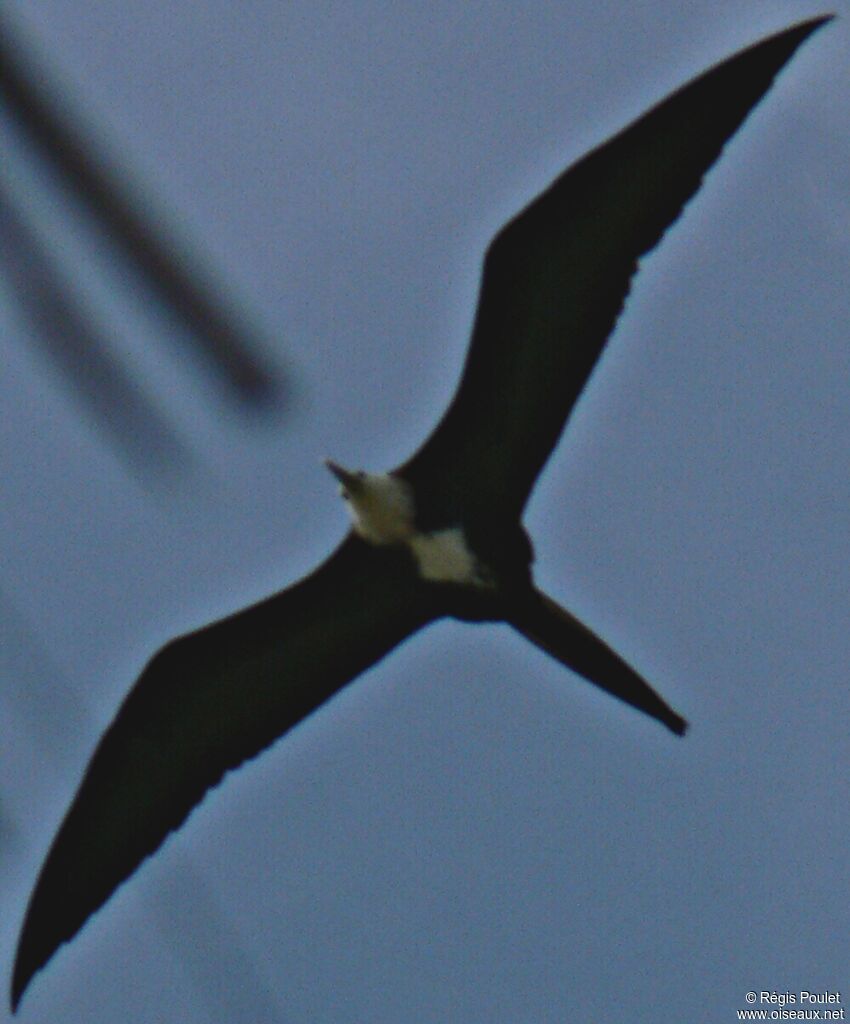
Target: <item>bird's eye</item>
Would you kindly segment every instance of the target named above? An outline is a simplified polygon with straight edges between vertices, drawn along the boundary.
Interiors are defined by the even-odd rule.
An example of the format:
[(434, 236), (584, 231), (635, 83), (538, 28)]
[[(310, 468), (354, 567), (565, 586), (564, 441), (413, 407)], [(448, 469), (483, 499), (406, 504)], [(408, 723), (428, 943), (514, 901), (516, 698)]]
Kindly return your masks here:
[(361, 470), (356, 472), (356, 476), (358, 480), (365, 480), (366, 476), (366, 472)]
[(343, 500), (347, 501), (350, 499), (350, 495), (348, 491), (344, 488), (340, 489), (340, 494)]

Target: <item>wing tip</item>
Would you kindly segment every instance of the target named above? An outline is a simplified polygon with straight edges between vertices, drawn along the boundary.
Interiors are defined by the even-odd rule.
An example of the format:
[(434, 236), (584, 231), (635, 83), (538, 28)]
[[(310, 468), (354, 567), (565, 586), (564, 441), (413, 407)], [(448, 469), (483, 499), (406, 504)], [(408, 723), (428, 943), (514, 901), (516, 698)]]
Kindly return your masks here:
[(12, 1014), (16, 1013), (23, 997), (35, 976), (46, 966), (64, 943), (69, 940), (65, 937), (46, 943), (38, 935), (39, 930), (33, 920), (32, 903), (24, 921), (18, 942), (10, 985), (10, 1005)]
[(13, 970), (10, 988), (10, 1006), (12, 1014), (16, 1014), (22, 998), (34, 976), (45, 964), (35, 965), (28, 962), (29, 958), (21, 956), (24, 948), (23, 943), (18, 950)]
[(838, 16), (836, 12), (827, 12), (824, 14), (815, 16), (798, 23), (798, 28), (808, 27), (812, 31), (836, 19)]
[(790, 31), (797, 30), (801, 36), (801, 42), (813, 33), (838, 18), (837, 12), (828, 12), (797, 23)]
[(783, 59), (782, 64), (786, 63), (807, 38), (815, 32), (837, 18), (837, 13), (829, 12), (793, 24), (781, 30), (754, 44), (743, 52), (759, 48), (764, 45), (782, 47), (784, 43), (788, 48), (787, 56)]

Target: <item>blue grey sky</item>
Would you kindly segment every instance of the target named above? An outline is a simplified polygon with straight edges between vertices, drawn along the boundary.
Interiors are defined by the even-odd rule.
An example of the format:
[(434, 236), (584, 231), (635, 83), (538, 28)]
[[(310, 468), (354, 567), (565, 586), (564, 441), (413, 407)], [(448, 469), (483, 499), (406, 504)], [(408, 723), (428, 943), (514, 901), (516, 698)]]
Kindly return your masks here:
[(218, 280), (252, 311), (298, 392), (289, 418), (263, 426), (242, 420), (161, 338), (164, 327), (44, 175), (21, 158), (5, 125), (4, 171), (27, 208), (191, 452), (186, 471), (168, 486), (131, 473), (41, 354), (1, 277), (0, 572), (0, 962), (5, 986), (26, 898), (94, 745), (147, 657), (167, 639), (289, 584), (331, 549), (348, 525), (322, 457), (375, 470), (394, 466), (423, 438), (453, 391), (467, 343), (482, 253), (495, 230), (564, 167), (687, 79), (760, 36), (830, 8), (844, 16), (804, 45), (640, 275), (614, 339), (536, 490), (527, 521), (537, 548), (539, 582), (632, 662), (693, 725), (684, 741), (572, 676), (503, 627), (441, 623), (419, 634), (261, 758), (232, 775), (36, 979), (19, 1012), (22, 1022), (270, 1021), (389, 1024), (733, 1021), (748, 989), (849, 991), (848, 768), (850, 347), (850, 5), (724, 0), (547, 3), (203, 2), (21, 0), (8, 6), (136, 180), (204, 254)]

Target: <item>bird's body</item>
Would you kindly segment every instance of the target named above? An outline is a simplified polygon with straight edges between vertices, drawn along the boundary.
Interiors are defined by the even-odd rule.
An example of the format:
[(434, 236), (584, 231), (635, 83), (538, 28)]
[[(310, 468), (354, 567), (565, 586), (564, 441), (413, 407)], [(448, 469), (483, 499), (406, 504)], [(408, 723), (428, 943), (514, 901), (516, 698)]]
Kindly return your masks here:
[(640, 257), (653, 248), (693, 194), (727, 142), (804, 39), (829, 18), (815, 18), (760, 42), (701, 75), (571, 167), (496, 235), (487, 252), (472, 339), (458, 391), (431, 435), (408, 461), (386, 474), (352, 473), (330, 462), (352, 513), (353, 528), (329, 558), (309, 576), (264, 601), (166, 645), (147, 665), (96, 749), (79, 790), (52, 846), (27, 911), (12, 982), (13, 1007), (32, 977), (186, 817), (226, 772), (257, 754), (413, 633), (440, 618), (505, 622), (576, 673), (682, 735), (687, 724), (621, 657), (533, 583), (533, 549), (521, 521), (526, 502), (621, 312)]
[[(500, 575), (495, 566), (490, 564), (471, 546), (463, 522), (457, 521), (451, 525), (435, 529), (423, 529), (419, 524), (419, 504), (412, 485), (395, 473), (374, 474), (361, 471), (352, 473), (328, 460), (327, 465), (341, 482), (341, 493), (349, 509), (355, 534), (371, 545), (400, 545), (410, 553), (413, 570), (423, 582), (431, 584), (451, 584), (493, 591)], [(519, 553), (520, 562), (529, 564), (531, 560), (530, 543), (522, 530), (525, 541)], [(514, 560), (507, 552), (508, 565)], [(507, 553), (503, 550), (501, 554), (504, 561)]]
[(455, 526), (429, 533), (415, 533), (408, 542), (420, 576), (424, 581), (460, 584), (478, 587), (492, 586), (492, 578), (486, 566), (482, 564), (470, 547), (462, 526)]

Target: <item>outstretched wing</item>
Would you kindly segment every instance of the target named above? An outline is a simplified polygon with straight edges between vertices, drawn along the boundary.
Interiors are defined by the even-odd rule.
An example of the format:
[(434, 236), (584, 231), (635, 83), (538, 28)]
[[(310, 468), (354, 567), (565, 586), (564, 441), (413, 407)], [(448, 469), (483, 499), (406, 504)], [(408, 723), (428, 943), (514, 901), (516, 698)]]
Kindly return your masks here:
[(436, 430), (411, 460), (396, 471), (417, 486), (438, 479), (446, 507), (436, 510), (436, 519), (460, 516), (467, 522), (500, 514), (515, 522), (619, 316), (640, 256), (652, 249), (697, 190), (705, 173), (798, 46), (829, 17), (821, 17), (799, 24), (746, 49), (695, 79), (562, 174), (545, 192), (500, 231), (488, 249), (472, 339), (459, 388)]
[(398, 549), (371, 547), (352, 534), (317, 571), (287, 590), (236, 615), (167, 644), (149, 663), (96, 749), (74, 801), (51, 848), (30, 902), (19, 944), (12, 984), (12, 1004), (15, 1008), (28, 982), (63, 942), (73, 937), (87, 919), (188, 814), (225, 772), (258, 753), (433, 617), (428, 596)]

